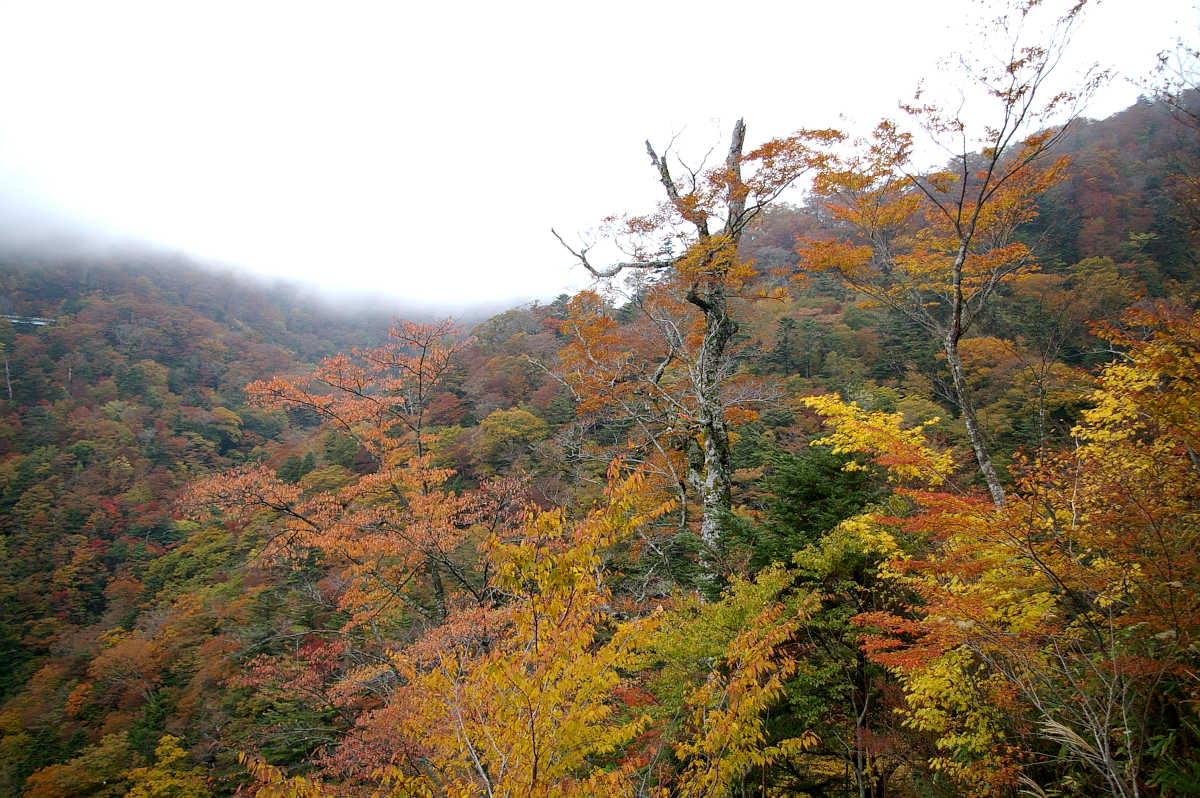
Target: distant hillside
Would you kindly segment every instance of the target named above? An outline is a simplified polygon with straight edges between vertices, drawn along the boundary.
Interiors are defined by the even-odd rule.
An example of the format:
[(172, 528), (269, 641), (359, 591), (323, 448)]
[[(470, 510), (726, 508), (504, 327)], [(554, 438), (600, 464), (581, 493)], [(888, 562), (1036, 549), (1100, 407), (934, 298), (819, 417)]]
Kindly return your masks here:
[[(0, 252), (0, 471), (0, 704), (0, 795), (15, 795), (30, 772), (73, 756), (97, 728), (149, 724), (128, 754), (149, 759), (164, 723), (228, 724), (232, 708), (200, 706), (189, 712), (176, 705), (192, 692), (217, 689), (195, 657), (209, 636), (177, 639), (167, 651), (138, 636), (157, 624), (200, 624), (211, 633), (234, 620), (223, 614), (232, 596), (243, 589), (250, 538), (230, 543), (179, 519), (180, 492), (196, 478), (246, 463), (268, 462), (286, 479), (297, 482), (314, 469), (352, 467), (360, 449), (344, 436), (310, 443), (315, 418), (304, 413), (265, 412), (245, 404), (244, 387), (253, 380), (309, 370), (322, 358), (384, 343), (397, 314), (379, 304), (330, 303), (294, 285), (274, 284), (160, 255), (70, 257)], [(478, 419), (533, 393), (548, 379), (523, 359), (537, 340), (549, 308), (512, 310), (481, 326), (450, 392), (442, 393), (432, 417), (442, 423), (478, 424)], [(445, 450), (467, 476), (477, 463), (488, 470), (505, 461), (499, 453), (477, 461), (477, 431)], [(149, 659), (105, 676), (101, 655), (108, 649), (116, 656)], [(176, 605), (193, 591), (208, 595), (210, 620), (196, 621), (196, 607)], [(94, 685), (86, 714), (72, 714), (69, 695), (82, 684)], [(544, 408), (556, 392), (543, 390), (533, 400)], [(272, 624), (289, 613), (275, 609), (263, 618)], [(22, 324), (25, 317), (43, 317), (53, 324)]]
[[(1039, 198), (1040, 217), (1022, 232), (1034, 247), (1045, 270), (1056, 271), (1090, 257), (1110, 257), (1152, 295), (1163, 295), (1171, 282), (1195, 285), (1200, 264), (1194, 233), (1199, 201), (1195, 182), (1179, 177), (1200, 171), (1200, 149), (1194, 128), (1165, 105), (1145, 98), (1127, 109), (1102, 120), (1079, 119), (1071, 124), (1053, 154), (1070, 156), (1066, 178)], [(745, 242), (745, 250), (765, 272), (778, 267), (794, 268), (797, 262), (794, 248), (796, 236), (822, 238), (837, 231), (832, 219), (817, 206), (797, 208), (773, 207)], [(1200, 93), (1190, 99), (1200, 104)]]

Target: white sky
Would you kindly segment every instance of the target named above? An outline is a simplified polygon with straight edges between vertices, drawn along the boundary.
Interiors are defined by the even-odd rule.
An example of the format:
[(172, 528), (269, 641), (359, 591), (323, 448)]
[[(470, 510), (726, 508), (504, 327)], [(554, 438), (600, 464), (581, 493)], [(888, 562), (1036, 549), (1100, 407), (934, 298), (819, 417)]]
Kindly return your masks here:
[[(642, 141), (664, 142), (682, 130), (688, 142), (720, 146), (734, 119), (744, 114), (753, 143), (803, 127), (869, 124), (910, 95), (918, 79), (939, 75), (937, 64), (979, 12), (968, 0), (840, 0), (779, 2), (684, 0), (518, 2), (238, 2), (0, 0), (0, 198), (34, 212), (51, 210), (93, 227), (344, 292), (392, 294), (415, 300), (455, 303), (552, 296), (587, 281), (550, 234), (551, 225), (567, 235), (583, 232), (611, 212), (645, 209), (658, 198)], [(1073, 44), (1073, 56), (1143, 76), (1178, 34), (1194, 39), (1198, 17), (1190, 0), (1108, 0), (1091, 9)], [(1088, 109), (1101, 117), (1133, 102), (1139, 90), (1118, 80)]]

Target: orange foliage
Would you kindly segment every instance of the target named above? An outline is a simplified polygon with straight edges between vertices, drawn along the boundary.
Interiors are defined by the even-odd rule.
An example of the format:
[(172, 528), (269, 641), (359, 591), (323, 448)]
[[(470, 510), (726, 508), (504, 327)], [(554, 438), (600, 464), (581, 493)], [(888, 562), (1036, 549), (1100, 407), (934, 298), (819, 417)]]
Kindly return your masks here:
[[(1106, 780), (1118, 795), (1132, 794), (1148, 743), (1141, 720), (1176, 692), (1200, 702), (1195, 652), (1200, 633), (1200, 519), (1200, 474), (1194, 453), (1200, 441), (1196, 409), (1200, 399), (1200, 315), (1159, 310), (1130, 312), (1126, 323), (1145, 325), (1150, 333), (1139, 337), (1111, 329), (1107, 334), (1127, 355), (1104, 369), (1076, 434), (1077, 449), (1032, 462), (1018, 461), (1009, 503), (999, 508), (973, 493), (932, 490), (920, 473), (896, 469), (896, 476), (917, 485), (904, 493), (916, 506), (904, 519), (876, 519), (921, 541), (917, 554), (900, 554), (888, 565), (897, 580), (918, 597), (909, 615), (879, 612), (860, 615), (857, 622), (871, 629), (864, 646), (873, 659), (895, 672), (906, 689), (909, 725), (941, 736), (941, 746), (959, 754), (933, 764), (967, 785), (981, 778), (1012, 782), (1020, 764), (1005, 749), (1005, 734), (1037, 732)], [(825, 412), (838, 427), (843, 448), (881, 451), (892, 445), (888, 439), (855, 435), (861, 411), (842, 405), (843, 415)], [(973, 760), (981, 771), (961, 765)]]

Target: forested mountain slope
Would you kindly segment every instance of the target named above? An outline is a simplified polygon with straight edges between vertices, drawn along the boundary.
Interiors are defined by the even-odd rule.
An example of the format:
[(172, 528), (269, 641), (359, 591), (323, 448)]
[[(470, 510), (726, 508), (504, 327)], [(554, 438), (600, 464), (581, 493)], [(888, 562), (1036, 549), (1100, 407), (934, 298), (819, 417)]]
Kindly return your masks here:
[[(293, 370), (304, 361), (334, 352), (347, 341), (379, 336), (387, 317), (376, 316), (353, 323), (308, 303), (293, 304), (285, 293), (273, 296), (251, 282), (150, 256), (58, 262), (13, 254), (5, 260), (0, 277), (0, 302), (9, 318), (0, 329), (5, 371), (3, 424), (0, 436), (4, 475), (0, 512), (4, 525), (3, 692), (9, 699), (36, 673), (72, 673), (97, 654), (96, 634), (131, 622), (141, 605), (148, 569), (190, 532), (178, 520), (177, 495), (191, 479), (251, 459), (267, 457), (280, 446), (287, 423), (244, 406), (243, 386), (259, 374)], [(10, 759), (4, 769), (10, 780), (42, 761), (51, 762), (76, 745), (53, 700), (6, 724), (8, 746), (15, 731), (31, 742), (28, 765)], [(43, 326), (20, 322), (25, 317), (49, 318), (54, 323)]]
[[(160, 261), (0, 262), (0, 313), (56, 320), (0, 327), (6, 373), (0, 393), (0, 791), (6, 795), (580, 795), (934, 795), (1150, 791), (1186, 795), (1197, 779), (1197, 474), (1197, 250), (1187, 181), (1197, 133), (1147, 100), (1109, 119), (1075, 123), (1054, 146), (1055, 165), (1012, 200), (1020, 218), (978, 257), (1008, 269), (951, 349), (921, 324), (934, 298), (914, 310), (855, 278), (877, 263), (848, 179), (813, 152), (822, 135), (734, 154), (673, 208), (700, 233), (673, 271), (502, 313), (472, 328), (332, 313), (282, 290)], [(742, 213), (761, 165), (780, 170), (786, 155), (826, 180), (807, 207), (765, 205), (733, 239), (696, 222), (702, 200)], [(889, 233), (911, 265), (946, 245), (906, 192), (887, 188), (871, 198), (908, 213)], [(724, 458), (729, 482), (715, 540), (702, 533), (715, 463)], [(702, 375), (714, 328), (728, 334), (712, 383)], [(978, 467), (977, 436), (987, 449), (1004, 501)], [(736, 324), (719, 329), (718, 298)]]

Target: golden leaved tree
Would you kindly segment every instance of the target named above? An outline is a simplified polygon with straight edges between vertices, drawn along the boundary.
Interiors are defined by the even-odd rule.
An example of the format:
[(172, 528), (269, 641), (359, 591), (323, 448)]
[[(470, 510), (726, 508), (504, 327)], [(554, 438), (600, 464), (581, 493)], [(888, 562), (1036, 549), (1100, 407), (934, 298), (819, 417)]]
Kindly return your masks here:
[[(610, 548), (626, 543), (638, 528), (671, 509), (647, 487), (645, 474), (622, 475), (614, 465), (604, 500), (583, 518), (571, 522), (561, 510), (531, 513), (515, 539), (489, 538), (481, 553), (496, 571), (496, 602), (483, 612), (458, 611), (416, 643), (394, 652), (388, 664), (367, 666), (347, 675), (347, 681), (368, 680), (383, 670), (394, 671), (401, 682), (381, 707), (360, 717), (357, 734), (372, 738), (380, 754), (358, 781), (383, 795), (414, 796), (643, 796), (658, 798), (731, 795), (748, 773), (813, 745), (812, 735), (768, 741), (763, 716), (782, 697), (784, 681), (796, 666), (787, 649), (804, 618), (805, 607), (778, 600), (791, 578), (777, 568), (755, 584), (741, 583), (721, 602), (700, 609), (709, 619), (736, 618), (710, 656), (662, 652), (677, 645), (673, 631), (695, 620), (698, 606), (690, 602), (620, 621), (604, 577)], [(260, 797), (336, 795), (338, 787), (287, 775), (255, 758), (247, 760)], [(682, 692), (667, 717), (639, 681), (639, 669), (661, 664), (664, 655), (684, 668), (670, 673), (672, 688)]]
[(906, 723), (937, 738), (940, 751), (930, 764), (978, 795), (1038, 781), (1038, 756), (1027, 740), (1038, 740), (1079, 771), (1077, 777), (1115, 796), (1137, 796), (1149, 785), (1177, 787), (1191, 777), (1176, 753), (1186, 750), (1200, 704), (1200, 557), (1200, 314), (1163, 307), (1129, 312), (1125, 320), (1137, 333), (1109, 330), (1106, 334), (1123, 357), (1104, 368), (1076, 434), (1076, 449), (1024, 464), (1004, 507), (948, 483), (949, 461), (914, 430), (901, 429), (899, 416), (871, 414), (829, 396), (808, 400), (834, 430), (830, 442), (843, 451), (861, 452), (889, 470), (915, 508), (905, 519), (876, 517), (874, 521), (909, 539), (911, 554), (899, 550), (889, 566), (898, 585), (917, 596), (910, 614), (878, 612), (858, 617), (873, 632), (866, 645), (872, 657), (898, 675), (907, 696)]

